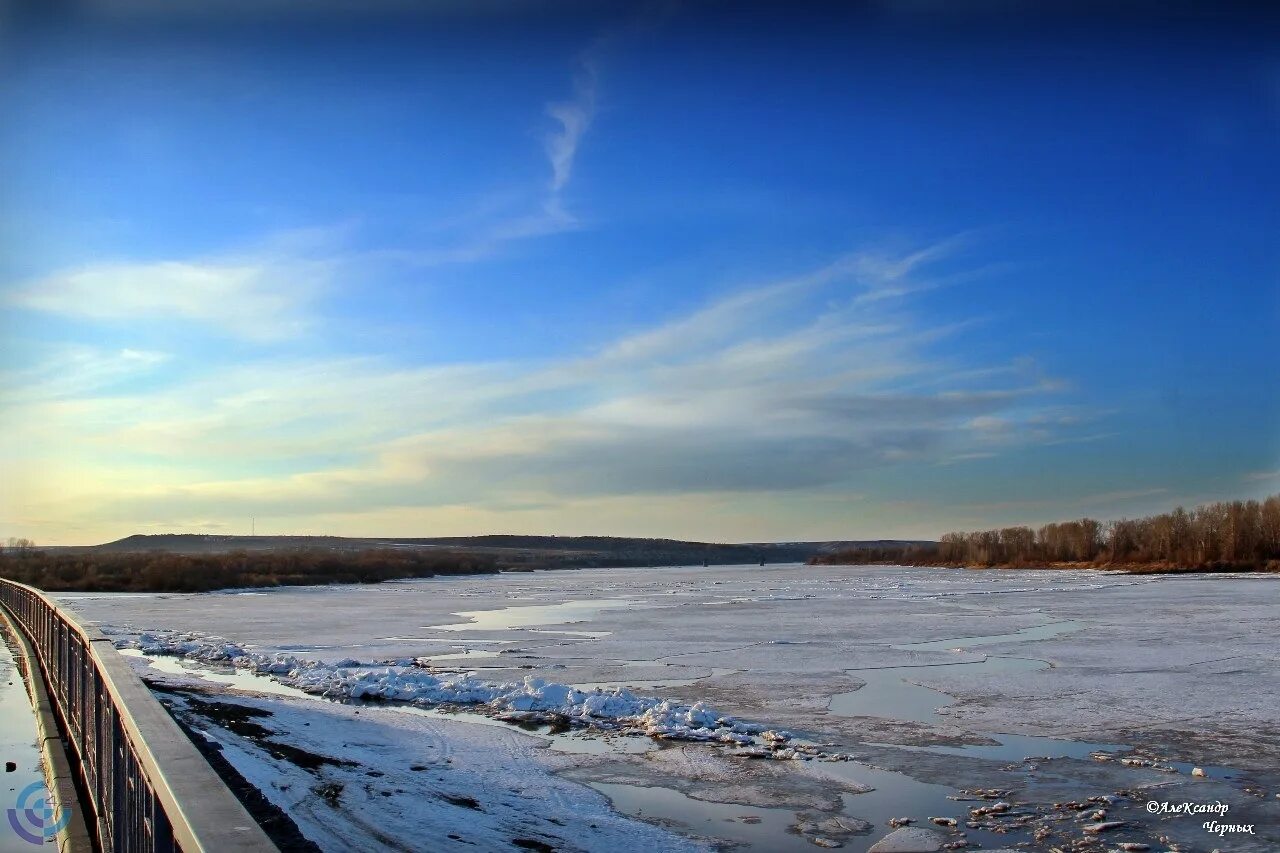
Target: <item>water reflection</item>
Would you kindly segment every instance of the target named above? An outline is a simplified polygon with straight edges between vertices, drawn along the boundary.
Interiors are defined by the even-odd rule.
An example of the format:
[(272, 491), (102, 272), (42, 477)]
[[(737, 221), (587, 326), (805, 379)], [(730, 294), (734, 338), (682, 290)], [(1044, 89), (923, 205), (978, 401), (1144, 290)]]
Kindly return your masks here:
[(960, 674), (976, 676), (1038, 671), (1049, 667), (1044, 661), (1022, 658), (992, 656), (980, 661), (930, 665), (904, 666), (848, 670), (849, 674), (864, 682), (859, 689), (834, 696), (829, 705), (830, 710), (843, 716), (871, 716), (931, 724), (944, 721), (935, 709), (952, 705), (958, 700), (942, 691), (912, 682), (911, 678)]
[(604, 610), (629, 608), (639, 606), (640, 602), (630, 599), (589, 599), (585, 600), (571, 600), (555, 604), (510, 606), (496, 609), (461, 611), (454, 614), (468, 620), (463, 622), (423, 627), (427, 630), (458, 631), (502, 631), (545, 626), (570, 624), (588, 621)]
[[(13, 805), (21, 791), (33, 783), (44, 781), (42, 758), (39, 748), (36, 723), (25, 684), (5, 635), (0, 645), (0, 762), (5, 766), (0, 778), (0, 790), (7, 805)], [(31, 844), (10, 830), (6, 824), (0, 831), (0, 852), (9, 853), (31, 850)], [(9, 771), (10, 762), (14, 769)]]

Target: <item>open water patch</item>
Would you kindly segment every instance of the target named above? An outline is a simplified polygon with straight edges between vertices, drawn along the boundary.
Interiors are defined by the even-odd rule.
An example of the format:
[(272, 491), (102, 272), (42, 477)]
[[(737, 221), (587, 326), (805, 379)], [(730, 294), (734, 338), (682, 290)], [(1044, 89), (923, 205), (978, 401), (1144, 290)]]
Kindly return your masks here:
[(467, 621), (440, 625), (424, 626), (425, 630), (458, 632), (463, 631), (504, 631), (588, 622), (604, 610), (626, 609), (640, 606), (642, 602), (632, 599), (578, 599), (553, 604), (509, 606), (503, 608), (469, 611), (459, 611), (453, 614), (462, 617)]

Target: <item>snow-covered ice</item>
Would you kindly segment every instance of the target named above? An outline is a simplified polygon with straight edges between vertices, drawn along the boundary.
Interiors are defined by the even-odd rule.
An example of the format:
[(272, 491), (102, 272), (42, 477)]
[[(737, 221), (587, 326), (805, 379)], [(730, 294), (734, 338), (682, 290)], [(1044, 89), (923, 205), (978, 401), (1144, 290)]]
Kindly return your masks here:
[[(623, 730), (669, 738), (670, 748), (630, 751), (586, 750), (556, 759), (559, 778), (652, 795), (617, 799), (691, 834), (715, 826), (689, 818), (698, 803), (734, 803), (733, 789), (747, 787), (761, 809), (771, 796), (792, 811), (792, 826), (823, 824), (815, 816), (866, 818), (875, 829), (835, 839), (857, 853), (888, 833), (887, 818), (900, 813), (925, 819), (944, 791), (983, 786), (1038, 800), (1129, 790), (1218, 796), (1273, 829), (1280, 821), (1280, 777), (1278, 613), (1280, 577), (1239, 575), (1155, 577), (1084, 571), (986, 571), (795, 566), (608, 569), (419, 580), (371, 586), (152, 596), (73, 595), (64, 599), (128, 646), (266, 674), (313, 695), (409, 703), (409, 708), (458, 703), (490, 715), (555, 714), (589, 731)], [(1189, 850), (1201, 849), (1198, 824), (1130, 815), (1136, 842), (1163, 833)], [(796, 747), (869, 762), (754, 761), (743, 756), (756, 750), (778, 758)], [(1138, 749), (1132, 766), (1088, 757), (1096, 749)], [(906, 676), (910, 709), (874, 695)], [(838, 796), (811, 784), (819, 768), (850, 783)], [(761, 819), (720, 833), (740, 840), (777, 817), (762, 811)], [(1230, 849), (1267, 850), (1280, 843), (1273, 831)], [(674, 750), (715, 750), (714, 764), (676, 757)], [(761, 842), (760, 849), (776, 849), (779, 837), (811, 850), (810, 841), (793, 833)], [(798, 733), (772, 750), (766, 730)], [(362, 722), (349, 705), (324, 706)], [(1192, 779), (1191, 766), (1208, 767), (1211, 778)], [(856, 794), (864, 781), (878, 790)]]
[(715, 741), (730, 744), (785, 743), (789, 738), (755, 724), (721, 715), (701, 702), (686, 704), (669, 699), (641, 696), (624, 689), (582, 689), (532, 676), (510, 683), (496, 683), (459, 673), (436, 674), (421, 667), (431, 662), (405, 659), (381, 663), (363, 663), (349, 658), (330, 664), (280, 653), (260, 654), (228, 641), (206, 639), (190, 633), (143, 633), (133, 639), (122, 640), (119, 647), (137, 650), (147, 656), (168, 655), (202, 663), (226, 662), (234, 667), (276, 677), (283, 684), (324, 698), (385, 700), (427, 705), (477, 705), (496, 714), (539, 714), (559, 716), (571, 724), (602, 729), (635, 731), (654, 738)]

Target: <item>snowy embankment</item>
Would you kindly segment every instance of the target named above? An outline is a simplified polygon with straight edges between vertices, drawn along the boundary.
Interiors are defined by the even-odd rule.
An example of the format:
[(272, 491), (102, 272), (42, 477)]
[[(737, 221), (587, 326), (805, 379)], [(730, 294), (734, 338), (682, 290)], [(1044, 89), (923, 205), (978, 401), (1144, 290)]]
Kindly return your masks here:
[(823, 752), (812, 745), (793, 742), (793, 734), (720, 714), (700, 702), (685, 704), (666, 699), (637, 695), (625, 689), (587, 691), (529, 676), (518, 682), (493, 683), (466, 674), (430, 672), (428, 660), (408, 658), (369, 664), (350, 659), (329, 663), (307, 660), (290, 655), (258, 653), (222, 639), (182, 632), (148, 632), (116, 642), (118, 647), (135, 649), (147, 656), (167, 655), (205, 664), (222, 664), (266, 676), (312, 695), (335, 699), (378, 700), (412, 703), (419, 706), (466, 706), (503, 720), (561, 721), (576, 727), (642, 734), (661, 739), (717, 742), (736, 746), (758, 756), (788, 759), (848, 760), (847, 754)]
[(614, 812), (604, 795), (555, 774), (555, 756), (526, 734), (462, 721), (399, 713), (390, 708), (362, 707), (357, 716), (341, 704), (286, 697), (210, 697), (178, 691), (163, 694), (163, 701), (194, 733), (208, 741), (245, 781), (256, 788), (322, 853), (346, 853), (350, 851), (533, 850), (626, 853), (709, 853), (710, 846)]

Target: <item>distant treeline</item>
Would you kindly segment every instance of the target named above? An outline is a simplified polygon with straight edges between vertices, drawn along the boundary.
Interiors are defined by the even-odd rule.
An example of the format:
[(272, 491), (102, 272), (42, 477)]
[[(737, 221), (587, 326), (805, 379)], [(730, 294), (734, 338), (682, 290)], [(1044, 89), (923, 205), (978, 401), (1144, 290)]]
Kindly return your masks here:
[(1140, 571), (1213, 570), (1257, 570), (1280, 571), (1280, 494), (1262, 500), (1219, 502), (1143, 518), (1100, 522), (1090, 518), (1044, 525), (1036, 530), (1025, 526), (945, 534), (937, 545), (895, 549), (843, 551), (811, 559), (811, 563), (856, 564), (895, 562), (917, 565), (1007, 566), (1016, 567), (1047, 566), (1063, 564), (1129, 568)]
[(817, 555), (810, 558), (805, 562), (813, 564), (850, 565), (877, 564), (893, 564), (902, 565), (931, 564), (938, 560), (938, 547), (936, 543), (909, 543), (911, 544), (847, 548)]
[(50, 591), (193, 592), (230, 588), (330, 584), (371, 583), (397, 579), (498, 572), (496, 560), (489, 556), (454, 552), (393, 549), (355, 551), (308, 550), (206, 554), (84, 552), (80, 553), (45, 553), (22, 541), (16, 548), (12, 543), (0, 556), (0, 576)]

